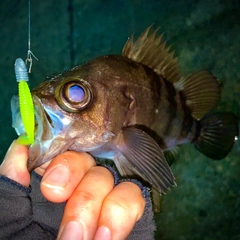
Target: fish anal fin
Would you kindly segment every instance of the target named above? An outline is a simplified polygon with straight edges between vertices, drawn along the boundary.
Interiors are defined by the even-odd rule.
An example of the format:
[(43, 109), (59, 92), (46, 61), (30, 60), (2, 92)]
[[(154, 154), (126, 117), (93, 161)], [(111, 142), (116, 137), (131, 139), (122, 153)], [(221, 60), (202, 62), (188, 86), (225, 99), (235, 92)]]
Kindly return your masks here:
[(179, 151), (179, 147), (177, 146), (173, 146), (175, 147), (168, 148), (168, 149), (163, 151), (165, 157), (170, 167), (175, 161), (175, 158), (177, 155)]
[(158, 28), (150, 34), (152, 26), (149, 26), (134, 43), (133, 39), (133, 35), (129, 38), (124, 47), (122, 51), (122, 55), (132, 60), (143, 64), (154, 70), (157, 74), (161, 75), (166, 79), (172, 83), (178, 81), (180, 78), (180, 72), (178, 64), (177, 58), (174, 58), (174, 53), (170, 51), (170, 46), (166, 47), (166, 43), (163, 39), (163, 34), (157, 37)]
[(198, 150), (208, 157), (215, 160), (219, 160), (223, 158), (228, 154), (232, 147), (235, 141), (237, 140), (239, 132), (238, 125), (238, 120), (236, 116), (232, 113), (228, 112), (222, 112), (220, 113), (210, 113), (205, 116), (199, 123), (199, 134), (193, 143)]
[(174, 83), (174, 87), (180, 92), (182, 92), (185, 99), (186, 105), (190, 108), (192, 117), (196, 119), (200, 119), (212, 109), (217, 106), (217, 105), (220, 100), (220, 90), (218, 82), (216, 78), (212, 74), (205, 70), (201, 70), (186, 77), (181, 78), (178, 82)]

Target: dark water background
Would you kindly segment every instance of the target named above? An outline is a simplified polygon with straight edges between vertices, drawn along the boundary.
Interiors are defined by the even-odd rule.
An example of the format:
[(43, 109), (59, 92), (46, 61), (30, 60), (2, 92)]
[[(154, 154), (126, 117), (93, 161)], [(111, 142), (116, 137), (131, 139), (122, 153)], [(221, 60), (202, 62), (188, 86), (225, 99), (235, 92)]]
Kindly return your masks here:
[[(164, 0), (160, 1), (142, 0), (125, 1), (121, 0), (65, 0), (61, 1), (57, 0), (32, 0), (31, 23), (31, 50), (39, 58), (38, 62), (34, 61), (30, 81), (31, 87), (36, 86), (48, 76), (66, 70), (75, 65), (101, 55), (120, 52), (127, 38), (133, 31), (137, 35), (154, 22), (156, 26), (161, 26), (160, 32), (165, 32), (165, 37), (171, 45), (179, 59), (182, 71), (186, 73), (205, 68), (214, 73), (223, 84), (222, 99), (219, 110), (231, 111), (240, 117), (240, 2), (236, 0), (201, 0), (197, 1), (185, 0)], [(240, 239), (240, 145), (238, 141), (234, 146), (230, 154), (223, 161), (212, 161), (199, 153), (191, 145), (183, 146), (177, 160), (172, 167), (178, 186), (163, 197), (162, 212), (156, 215), (157, 226), (156, 239), (170, 240), (175, 239), (183, 240), (187, 239), (212, 240), (231, 239), (235, 240)], [(11, 126), (10, 100), (13, 94), (17, 94), (17, 85), (14, 74), (14, 62), (17, 57), (26, 58), (27, 50), (27, 16), (28, 0), (0, 0), (0, 62), (0, 92), (0, 159), (2, 159), (9, 145), (16, 135)]]

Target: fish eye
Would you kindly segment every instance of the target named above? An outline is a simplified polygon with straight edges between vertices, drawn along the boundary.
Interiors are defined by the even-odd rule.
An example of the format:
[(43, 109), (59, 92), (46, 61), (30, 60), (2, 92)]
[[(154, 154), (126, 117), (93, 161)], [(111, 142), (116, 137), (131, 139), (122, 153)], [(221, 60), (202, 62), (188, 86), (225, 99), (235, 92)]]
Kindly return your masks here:
[(55, 95), (57, 101), (60, 107), (69, 112), (77, 112), (89, 106), (92, 100), (92, 92), (90, 87), (89, 84), (81, 79), (77, 79), (75, 80), (70, 80), (72, 81), (67, 80), (65, 81), (56, 88)]
[(66, 90), (66, 96), (68, 97), (69, 101), (73, 103), (73, 104), (78, 103), (83, 101), (85, 97), (85, 91), (83, 87), (77, 84), (73, 84), (69, 86), (68, 87)]

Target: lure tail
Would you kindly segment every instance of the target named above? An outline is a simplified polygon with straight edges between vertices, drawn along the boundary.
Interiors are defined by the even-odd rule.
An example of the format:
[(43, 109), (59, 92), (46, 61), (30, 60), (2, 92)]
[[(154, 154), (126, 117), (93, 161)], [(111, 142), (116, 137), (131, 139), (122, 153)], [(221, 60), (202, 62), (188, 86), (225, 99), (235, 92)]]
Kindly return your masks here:
[(28, 75), (25, 63), (22, 59), (18, 58), (15, 63), (15, 70), (17, 82), (19, 82), (18, 87), (19, 92), (19, 96), (20, 112), (23, 124), (26, 134), (27, 135), (22, 135), (18, 138), (17, 142), (24, 145), (29, 145), (33, 143), (34, 141), (35, 120), (34, 117), (34, 107), (32, 98), (30, 90), (27, 83), (28, 79)]
[(238, 128), (238, 120), (236, 116), (232, 113), (228, 112), (224, 112), (222, 113), (211, 113), (206, 115), (203, 119), (198, 122), (197, 132), (197, 136), (193, 142), (196, 148), (205, 155), (215, 160), (219, 160), (223, 158), (228, 154), (232, 147), (234, 143), (238, 138), (239, 129)]

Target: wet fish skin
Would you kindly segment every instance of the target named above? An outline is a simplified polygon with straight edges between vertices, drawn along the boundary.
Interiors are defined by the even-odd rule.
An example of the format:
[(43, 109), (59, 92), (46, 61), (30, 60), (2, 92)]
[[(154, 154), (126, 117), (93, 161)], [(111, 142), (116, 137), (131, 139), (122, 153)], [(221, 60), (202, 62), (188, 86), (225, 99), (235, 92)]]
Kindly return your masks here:
[[(102, 137), (108, 135), (108, 132), (117, 135), (123, 127), (132, 126), (138, 126), (138, 128), (142, 128), (155, 138), (163, 149), (176, 145), (187, 140), (188, 135), (192, 134), (192, 125), (194, 125), (194, 121), (190, 114), (189, 109), (183, 106), (180, 94), (178, 94), (172, 85), (168, 84), (167, 80), (157, 74), (145, 65), (140, 64), (120, 55), (110, 55), (97, 58), (82, 66), (77, 67), (72, 71), (70, 71), (48, 82), (33, 90), (33, 94), (40, 98), (44, 106), (47, 106), (57, 112), (61, 112), (70, 116), (74, 119), (74, 123), (71, 128), (71, 138), (84, 136), (82, 144), (78, 139), (79, 147), (85, 150), (90, 151), (94, 146), (94, 141), (98, 144), (105, 141)], [(91, 86), (94, 99), (90, 107), (76, 113), (69, 113), (64, 110), (56, 103), (55, 96), (55, 91), (58, 86), (64, 82), (79, 78), (86, 79)], [(170, 134), (175, 143), (171, 144), (171, 140), (164, 141)], [(169, 120), (176, 122), (173, 124), (169, 124)], [(183, 121), (185, 128), (181, 129)], [(156, 134), (150, 134), (152, 130)], [(173, 125), (175, 130), (171, 130)], [(164, 119), (160, 118), (164, 115)]]
[[(51, 109), (72, 119), (71, 127), (59, 144), (64, 143), (68, 145), (69, 150), (84, 151), (89, 152), (94, 156), (99, 157), (112, 158), (115, 162), (123, 158), (122, 154), (117, 147), (116, 140), (118, 136), (122, 133), (123, 129), (132, 126), (141, 125), (150, 127), (155, 121), (155, 114), (152, 110), (151, 104), (155, 105), (159, 98), (159, 92), (155, 91), (159, 86), (158, 75), (146, 66), (140, 64), (120, 55), (110, 55), (97, 58), (87, 63), (46, 82), (33, 90), (33, 95), (40, 99), (45, 109)], [(68, 112), (56, 103), (56, 89), (62, 84), (66, 84), (74, 79), (80, 79), (90, 85), (93, 95), (93, 99), (90, 105), (85, 109), (78, 112)], [(158, 187), (162, 191), (175, 183), (173, 175), (159, 147), (143, 130), (141, 133), (146, 140), (151, 142), (147, 147), (151, 146), (161, 158), (158, 158), (157, 170), (154, 175), (158, 175), (161, 169), (165, 169), (167, 173), (165, 178)], [(141, 167), (137, 167), (133, 172), (144, 178), (147, 178), (148, 173), (141, 173)], [(46, 154), (45, 159), (41, 156), (38, 161), (34, 166), (42, 164), (45, 161), (49, 160)], [(120, 172), (124, 173), (129, 172), (126, 168), (134, 168), (125, 161), (126, 169), (121, 168)], [(50, 146), (47, 154), (52, 156)], [(36, 148), (30, 147), (30, 153), (32, 148), (34, 153)], [(37, 160), (30, 158), (30, 162), (34, 162)], [(142, 84), (138, 79), (143, 79)], [(127, 78), (132, 80), (126, 82)], [(58, 152), (63, 149), (59, 148)], [(148, 164), (148, 161), (143, 160)], [(148, 158), (150, 158), (149, 151)]]
[[(71, 150), (88, 152), (96, 157), (112, 159), (123, 176), (137, 175), (150, 183), (156, 196), (175, 184), (175, 179), (171, 170), (167, 163), (162, 151), (171, 149), (178, 145), (190, 142), (196, 145), (197, 149), (212, 158), (217, 159), (223, 158), (229, 152), (238, 133), (237, 118), (232, 113), (208, 114), (218, 103), (220, 99), (220, 92), (217, 79), (210, 73), (206, 71), (200, 71), (184, 77), (179, 70), (177, 60), (165, 45), (162, 36), (158, 37), (156, 31), (150, 34), (150, 27), (134, 43), (131, 37), (125, 45), (121, 55), (109, 55), (96, 58), (82, 65), (78, 66), (43, 83), (32, 91), (37, 117), (38, 126), (36, 128), (35, 144), (30, 147), (29, 169), (36, 167), (51, 159), (58, 154), (66, 150)], [(73, 85), (84, 89), (84, 99), (76, 103), (75, 96), (70, 89)], [(17, 115), (17, 109), (13, 109), (13, 116)], [(153, 198), (158, 209), (157, 198)], [(14, 127), (21, 130), (20, 126)]]

